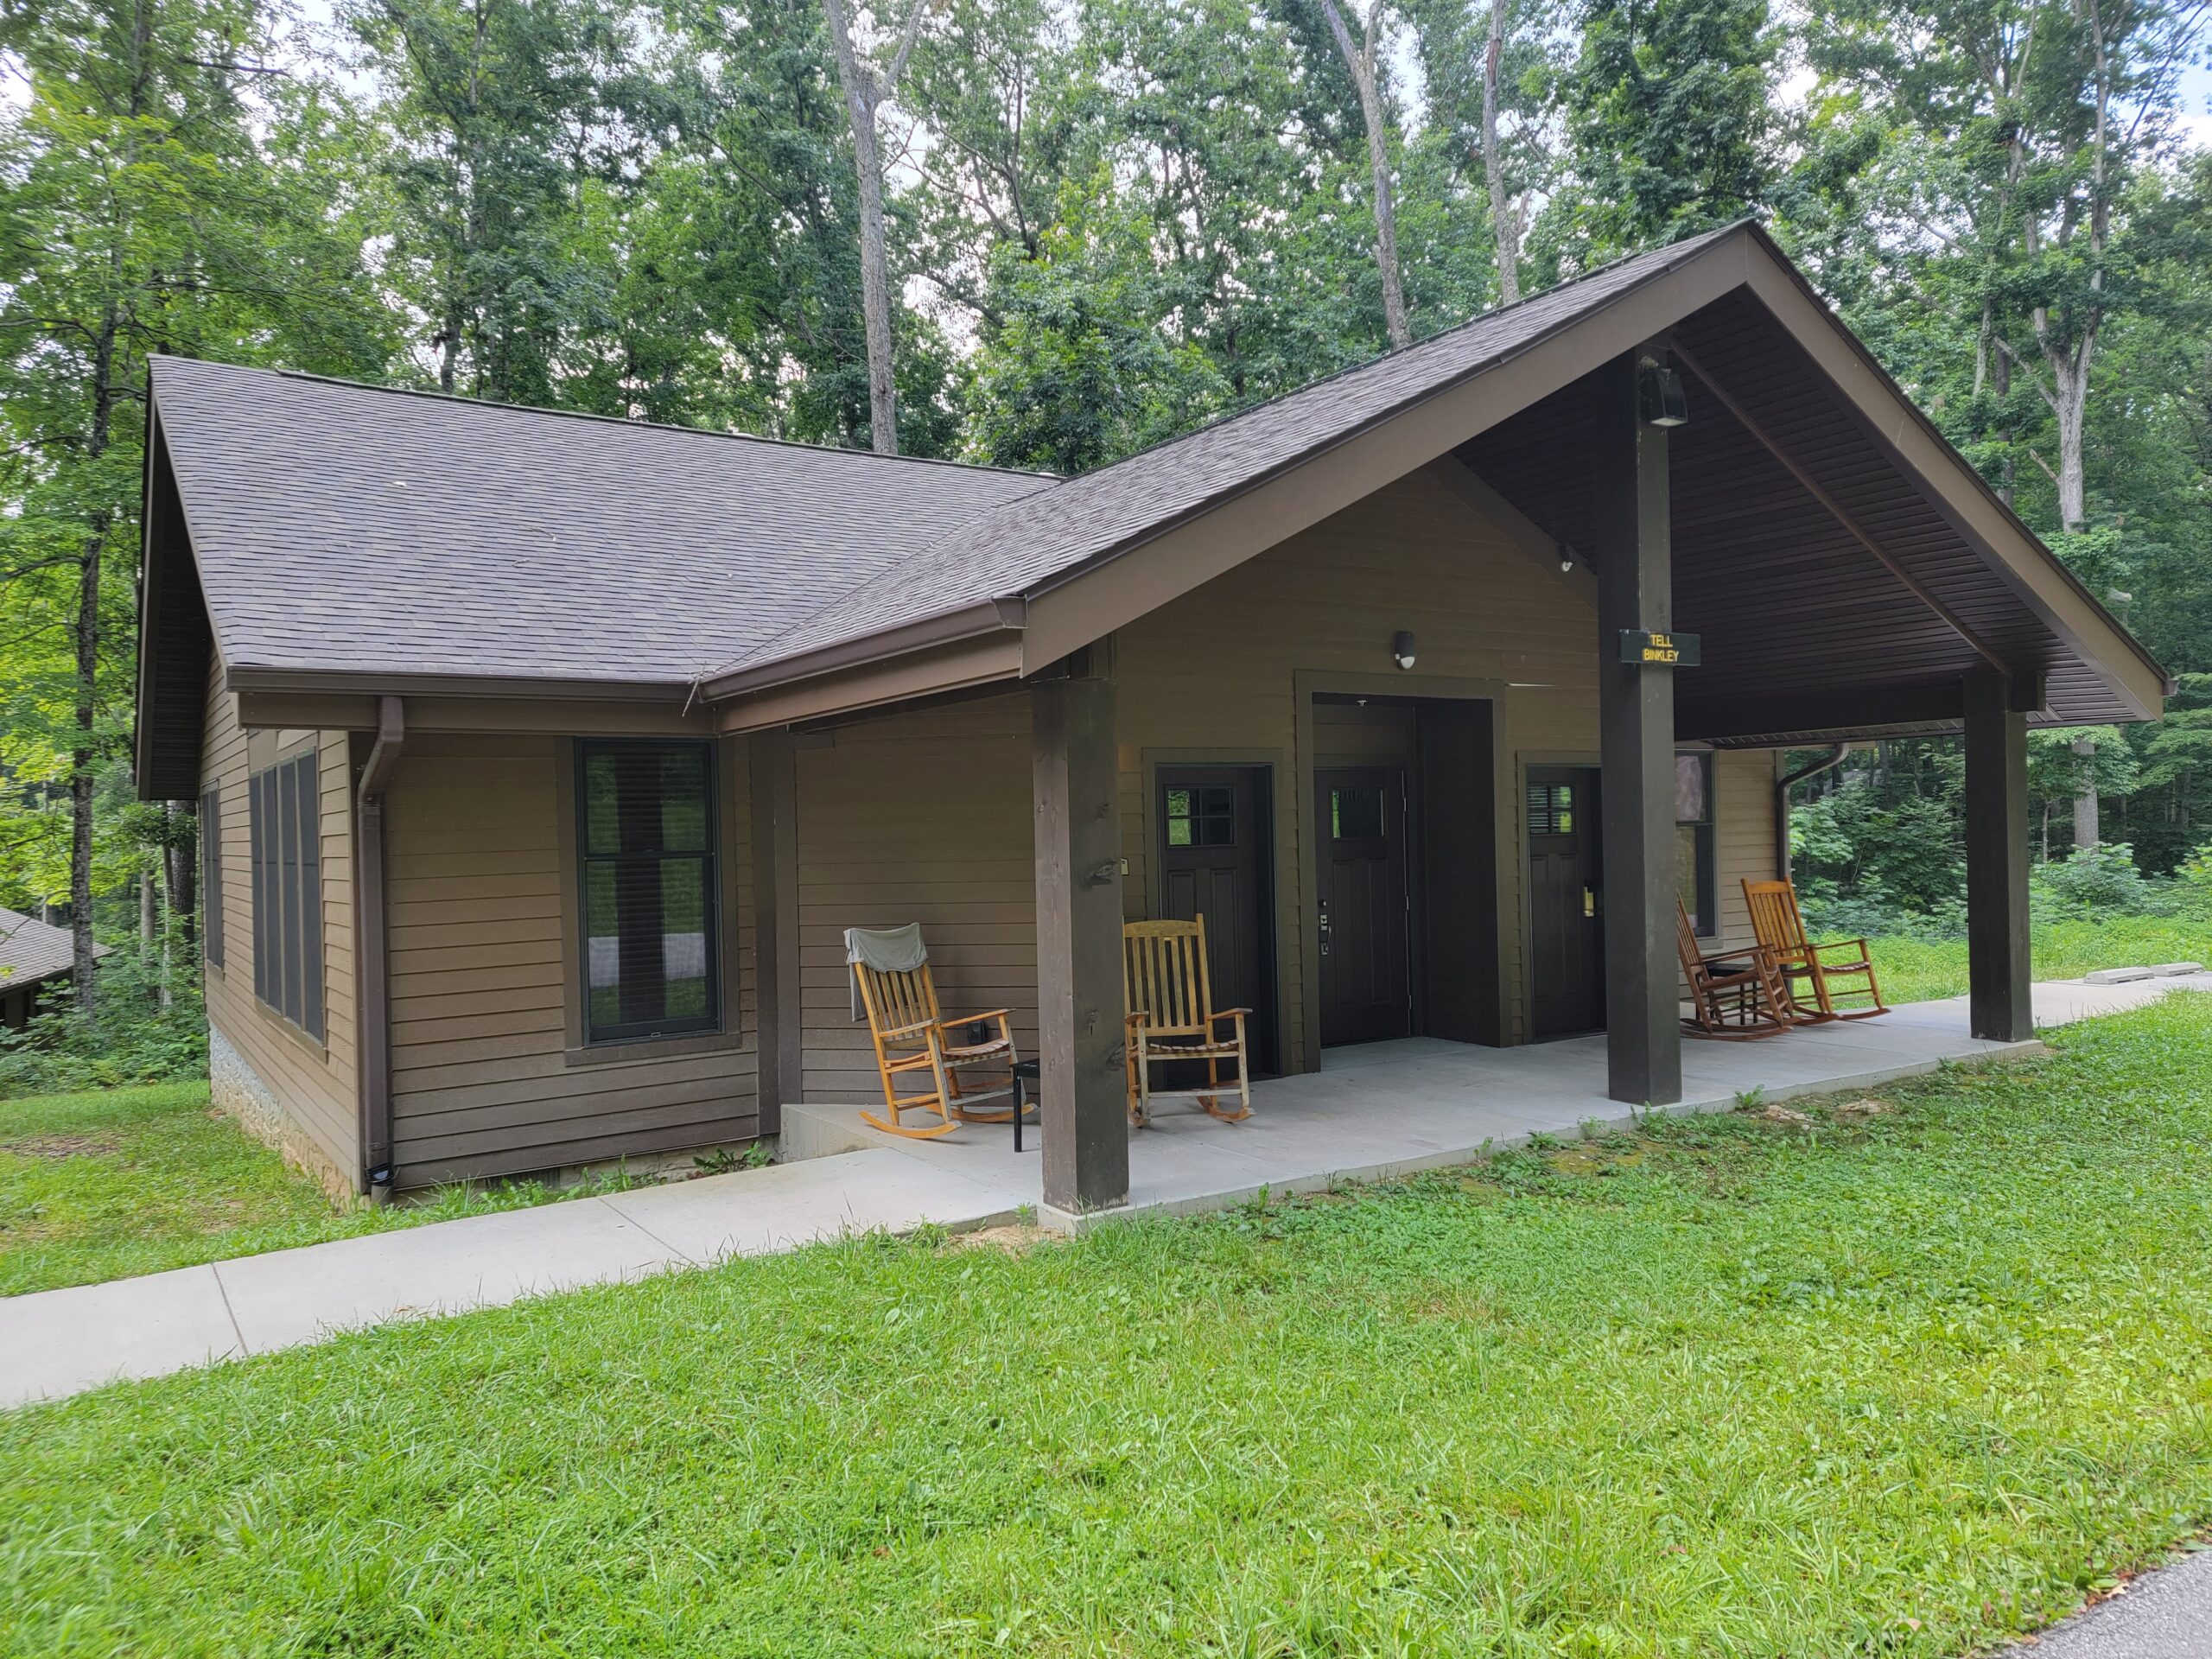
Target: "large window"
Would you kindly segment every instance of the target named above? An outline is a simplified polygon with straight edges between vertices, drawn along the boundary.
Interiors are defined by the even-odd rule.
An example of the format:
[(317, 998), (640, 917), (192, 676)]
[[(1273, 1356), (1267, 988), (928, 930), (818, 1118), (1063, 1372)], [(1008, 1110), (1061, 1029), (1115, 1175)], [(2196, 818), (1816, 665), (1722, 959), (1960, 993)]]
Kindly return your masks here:
[(324, 998), (319, 846), (318, 755), (313, 750), (253, 774), (248, 784), (255, 995), (264, 1005), (318, 1040), (324, 1033)]
[(210, 786), (200, 798), (197, 823), (199, 842), (200, 882), (199, 908), (203, 961), (219, 967), (223, 961), (223, 895), (222, 892), (220, 786)]
[(1718, 933), (1713, 770), (1711, 752), (1693, 752), (1676, 754), (1675, 804), (1678, 893), (1698, 935), (1710, 937)]
[(701, 741), (582, 741), (578, 746), (577, 778), (586, 1040), (596, 1042), (716, 1029), (721, 1022), (715, 926), (717, 881), (712, 747)]

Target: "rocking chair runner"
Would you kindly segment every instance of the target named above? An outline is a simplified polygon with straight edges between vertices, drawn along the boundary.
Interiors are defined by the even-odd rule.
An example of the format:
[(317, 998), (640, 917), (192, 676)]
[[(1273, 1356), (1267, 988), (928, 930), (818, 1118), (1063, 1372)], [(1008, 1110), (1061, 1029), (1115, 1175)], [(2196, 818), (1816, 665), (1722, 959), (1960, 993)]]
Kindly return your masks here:
[[(1240, 1122), (1252, 1116), (1245, 1020), (1250, 1009), (1215, 1010), (1212, 1007), (1203, 915), (1192, 919), (1125, 923), (1123, 931), (1128, 1107), (1133, 1125), (1147, 1126), (1154, 1099), (1192, 1098), (1207, 1113), (1225, 1122)], [(1179, 1062), (1205, 1065), (1206, 1087), (1170, 1090), (1154, 1087), (1153, 1067)], [(1230, 1086), (1237, 1092), (1238, 1109), (1224, 1111), (1219, 1100)], [(1223, 1084), (1219, 1068), (1224, 1060), (1235, 1061), (1234, 1084)]]
[(1678, 953), (1694, 1012), (1681, 1022), (1690, 1033), (1723, 1039), (1751, 1040), (1783, 1033), (1793, 1023), (1784, 1009), (1787, 995), (1766, 952), (1760, 947), (1708, 953), (1702, 951), (1686, 910), (1678, 901)]
[[(943, 1017), (926, 954), (916, 928), (880, 932), (855, 929), (846, 932), (849, 963), (868, 1021), (890, 1121), (862, 1109), (862, 1121), (880, 1130), (912, 1139), (938, 1138), (968, 1122), (1008, 1122), (1016, 1110), (1012, 1071), (1018, 1057), (1010, 1030), (1010, 1010), (998, 1009), (949, 1019)], [(1007, 1074), (1005, 1084), (977, 1090), (963, 1081), (963, 1073), (979, 1069)], [(925, 1075), (931, 1086), (925, 1091), (901, 1096), (896, 1091), (899, 1077)], [(939, 1122), (925, 1128), (906, 1128), (901, 1117), (908, 1109), (935, 1114)], [(1007, 1109), (977, 1113), (973, 1107), (988, 1100), (1006, 1100)]]
[[(1815, 944), (1807, 935), (1792, 882), (1785, 880), (1753, 881), (1741, 881), (1757, 938), (1783, 984), (1783, 1010), (1793, 1021), (1815, 1022), (1870, 1018), (1890, 1011), (1881, 995), (1867, 941), (1862, 938)], [(1838, 1006), (1839, 998), (1867, 998), (1871, 1007), (1845, 1008)]]

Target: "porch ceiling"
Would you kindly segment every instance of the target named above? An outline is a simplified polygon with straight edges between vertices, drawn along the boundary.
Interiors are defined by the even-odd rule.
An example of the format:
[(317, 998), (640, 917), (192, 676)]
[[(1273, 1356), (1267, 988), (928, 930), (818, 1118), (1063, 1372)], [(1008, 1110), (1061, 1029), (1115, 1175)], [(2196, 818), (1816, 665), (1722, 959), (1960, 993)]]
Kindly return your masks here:
[[(2130, 701), (2056, 630), (1885, 448), (1773, 314), (1740, 289), (1689, 315), (1669, 332), (1681, 349), (1690, 420), (1670, 436), (1675, 626), (1702, 636), (1702, 666), (1677, 676), (1678, 735), (1738, 746), (1947, 728), (1961, 714), (1961, 677), (1993, 657), (2019, 677), (2041, 679), (2041, 718), (2069, 725), (2139, 718)], [(1459, 456), (1542, 530), (1584, 557), (1593, 539), (1591, 435), (1583, 387), (1565, 387), (1459, 448)], [(1917, 594), (1846, 527), (1846, 516), (1924, 591)]]

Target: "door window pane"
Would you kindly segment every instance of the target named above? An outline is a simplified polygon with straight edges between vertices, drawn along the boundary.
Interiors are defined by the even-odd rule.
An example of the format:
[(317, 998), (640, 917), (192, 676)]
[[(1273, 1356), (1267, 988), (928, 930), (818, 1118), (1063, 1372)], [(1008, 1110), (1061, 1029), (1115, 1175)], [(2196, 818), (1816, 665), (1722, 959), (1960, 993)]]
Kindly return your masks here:
[(579, 779), (587, 1039), (594, 1041), (715, 1028), (719, 1023), (712, 754), (706, 743), (591, 742), (580, 745)]
[(1235, 790), (1229, 785), (1208, 785), (1188, 788), (1170, 788), (1165, 791), (1167, 843), (1170, 847), (1230, 846), (1236, 844)]
[(1532, 836), (1574, 834), (1575, 816), (1573, 785), (1530, 785), (1527, 790), (1528, 833)]
[(1336, 839), (1378, 838), (1383, 834), (1383, 791), (1380, 786), (1355, 786), (1331, 789), (1332, 833)]

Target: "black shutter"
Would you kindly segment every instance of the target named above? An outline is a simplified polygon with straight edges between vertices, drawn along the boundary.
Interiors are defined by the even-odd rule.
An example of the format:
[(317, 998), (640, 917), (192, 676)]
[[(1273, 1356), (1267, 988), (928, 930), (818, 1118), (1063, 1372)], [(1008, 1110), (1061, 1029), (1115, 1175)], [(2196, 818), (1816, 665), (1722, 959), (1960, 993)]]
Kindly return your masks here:
[(223, 960), (223, 908), (221, 845), (220, 789), (219, 785), (209, 787), (201, 797), (198, 822), (200, 854), (200, 920), (203, 960), (219, 967)]
[(323, 1036), (323, 963), (319, 841), (319, 757), (311, 753), (293, 763), (298, 774), (297, 953), (301, 965), (301, 1007), (297, 1023), (317, 1038)]

